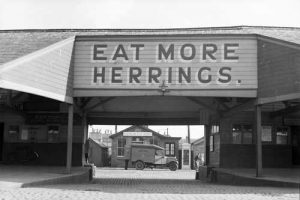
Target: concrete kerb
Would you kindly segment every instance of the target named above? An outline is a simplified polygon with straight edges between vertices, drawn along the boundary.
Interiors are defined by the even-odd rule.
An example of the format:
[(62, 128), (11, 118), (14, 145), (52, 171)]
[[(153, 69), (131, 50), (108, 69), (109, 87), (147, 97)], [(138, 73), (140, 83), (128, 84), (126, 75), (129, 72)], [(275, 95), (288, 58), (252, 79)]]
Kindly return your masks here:
[(91, 181), (92, 181), (94, 174), (93, 175), (93, 170), (94, 170), (92, 166), (86, 166), (86, 170), (69, 174), (62, 174), (62, 176), (58, 177), (52, 178), (36, 181), (24, 183), (20, 185), (21, 188), (32, 187), (37, 187), (45, 185), (64, 184), (73, 183), (85, 183)]
[(213, 168), (209, 176), (210, 182), (220, 184), (234, 185), (251, 186), (266, 186), (279, 187), (283, 187), (300, 188), (300, 184), (298, 183), (284, 181), (276, 180), (271, 180), (264, 177), (257, 178), (257, 177), (242, 176), (237, 174), (231, 173), (225, 170), (221, 169)]

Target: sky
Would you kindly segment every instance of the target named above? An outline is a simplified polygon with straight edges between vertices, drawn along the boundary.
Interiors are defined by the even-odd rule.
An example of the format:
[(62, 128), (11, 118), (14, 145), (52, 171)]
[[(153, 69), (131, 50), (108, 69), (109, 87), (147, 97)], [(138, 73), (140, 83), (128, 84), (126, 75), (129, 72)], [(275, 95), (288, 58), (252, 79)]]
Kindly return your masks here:
[[(148, 126), (148, 128), (153, 130), (163, 135), (167, 133), (167, 131), (169, 135), (173, 137), (179, 137), (186, 138), (188, 133), (188, 129), (187, 126), (156, 126), (152, 125), (154, 126)], [(200, 125), (199, 126), (195, 125), (191, 125), (190, 128), (190, 137), (194, 139), (198, 139), (204, 136), (204, 127)], [(89, 127), (89, 131), (92, 131), (92, 129), (96, 129), (100, 130), (101, 128), (101, 132), (104, 133), (107, 131), (111, 131), (111, 133), (115, 133), (115, 126), (107, 125), (94, 125)], [(117, 127), (117, 132), (118, 132), (125, 129), (129, 127), (129, 125), (120, 125), (118, 126)]]
[[(269, 26), (300, 27), (300, 0), (0, 0), (0, 30), (17, 29), (65, 29), (72, 28), (83, 29), (87, 28), (98, 29), (130, 29), (149, 28), (153, 29), (160, 28), (186, 28), (203, 27), (236, 26), (242, 25), (257, 26)], [(187, 126), (163, 127), (149, 127), (158, 132), (168, 129), (170, 134), (174, 136), (186, 137), (187, 131)], [(203, 126), (191, 127), (191, 138), (198, 138), (203, 135)], [(120, 125), (119, 129), (125, 128)], [(103, 131), (108, 128), (102, 127)]]
[(74, 28), (175, 28), (198, 27), (232, 26), (243, 25), (272, 26), (285, 26), (300, 27), (300, 0), (0, 0), (0, 29), (19, 29)]

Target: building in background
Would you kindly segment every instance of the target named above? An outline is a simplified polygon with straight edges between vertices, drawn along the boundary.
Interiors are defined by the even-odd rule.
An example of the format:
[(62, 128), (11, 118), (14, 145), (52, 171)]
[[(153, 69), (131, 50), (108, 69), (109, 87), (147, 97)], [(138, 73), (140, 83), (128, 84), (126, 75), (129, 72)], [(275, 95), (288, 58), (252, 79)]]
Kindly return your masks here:
[(202, 164), (204, 164), (205, 148), (204, 150), (205, 146), (204, 137), (201, 138), (196, 140), (191, 143), (191, 147), (193, 154), (193, 161), (192, 161), (195, 167), (195, 163), (194, 161), (196, 156), (198, 156), (200, 160), (200, 164), (204, 165)]
[[(182, 138), (178, 137), (173, 137), (162, 135), (150, 129), (145, 126), (137, 126), (135, 125), (128, 128), (110, 136), (112, 140), (112, 144), (111, 165), (113, 167), (124, 167), (125, 163), (125, 149), (130, 147), (131, 143), (153, 144), (163, 147), (165, 150), (165, 156), (175, 156), (178, 160), (179, 140)], [(133, 167), (130, 162), (128, 167)]]
[(89, 143), (89, 154), (88, 159), (89, 163), (93, 163), (94, 165), (98, 167), (102, 167), (109, 166), (109, 160), (108, 147), (90, 138), (88, 139)]
[(112, 131), (107, 129), (107, 130), (102, 131), (101, 129), (96, 129), (92, 128), (92, 129), (89, 133), (89, 138), (90, 138), (96, 141), (101, 144), (106, 146), (108, 149), (108, 154), (111, 155), (112, 140), (111, 140), (110, 136), (112, 135)]

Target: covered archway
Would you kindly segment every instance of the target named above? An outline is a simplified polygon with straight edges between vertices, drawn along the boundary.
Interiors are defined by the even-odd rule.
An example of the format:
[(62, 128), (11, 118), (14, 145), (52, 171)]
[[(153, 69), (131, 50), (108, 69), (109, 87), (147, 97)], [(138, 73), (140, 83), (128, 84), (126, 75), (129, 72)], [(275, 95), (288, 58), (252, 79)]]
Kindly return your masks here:
[[(281, 163), (291, 166), (291, 159), (285, 155), (296, 155), (299, 148), (298, 142), (299, 112), (299, 52), (298, 29), (249, 27), (170, 30), (53, 30), (33, 31), (29, 38), (27, 31), (1, 31), (4, 51), (9, 53), (1, 55), (0, 84), (4, 99), (1, 108), (1, 122), (4, 126), (4, 143), (14, 141), (13, 136), (7, 133), (18, 132), (17, 143), (23, 143), (21, 135), (28, 135), (28, 128), (41, 124), (41, 133), (47, 136), (43, 141), (54, 148), (56, 144), (53, 133), (57, 133), (57, 123), (62, 125), (60, 141), (67, 146), (67, 156), (66, 163), (68, 171), (71, 167), (72, 143), (75, 141), (81, 150), (86, 136), (86, 128), (88, 123), (123, 124), (199, 124), (205, 125), (206, 164), (217, 167), (230, 166), (240, 167), (256, 165), (258, 177), (262, 174), (263, 159), (270, 166)], [(276, 161), (268, 152), (282, 154)], [(23, 102), (35, 105), (25, 110)], [(19, 132), (12, 126), (16, 125), (24, 127)], [(283, 145), (277, 146), (277, 140), (288, 142)], [(13, 47), (16, 41), (27, 45)], [(38, 102), (43, 102), (44, 108), (38, 109)], [(285, 139), (290, 133), (295, 140)], [(7, 116), (18, 113), (18, 118)], [(266, 156), (262, 155), (265, 147)]]

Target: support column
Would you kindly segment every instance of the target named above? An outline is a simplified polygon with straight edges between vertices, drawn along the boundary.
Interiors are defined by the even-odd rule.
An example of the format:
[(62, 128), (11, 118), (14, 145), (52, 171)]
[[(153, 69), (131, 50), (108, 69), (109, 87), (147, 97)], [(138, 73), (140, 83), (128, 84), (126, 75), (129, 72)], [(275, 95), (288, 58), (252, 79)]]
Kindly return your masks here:
[(190, 143), (190, 125), (187, 126), (188, 130), (187, 139), (187, 143), (191, 144)]
[(261, 133), (261, 121), (262, 123), (261, 116), (261, 105), (257, 105), (255, 106), (256, 114), (256, 148), (256, 177), (261, 177), (262, 175), (262, 150)]
[(209, 139), (210, 141), (209, 134), (209, 125), (204, 125), (204, 162), (206, 166), (209, 164)]
[(85, 112), (84, 111), (82, 116), (83, 122), (83, 129), (84, 127), (83, 131), (82, 148), (82, 165), (83, 167), (86, 163), (85, 158), (85, 144), (88, 138), (88, 130), (87, 117), (87, 113)]
[(67, 143), (67, 148), (66, 171), (67, 173), (71, 173), (72, 157), (72, 146), (73, 128), (73, 106), (72, 104), (68, 104), (68, 126)]

